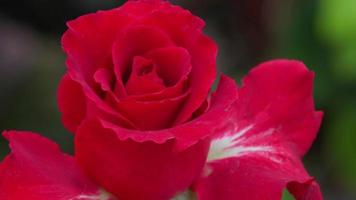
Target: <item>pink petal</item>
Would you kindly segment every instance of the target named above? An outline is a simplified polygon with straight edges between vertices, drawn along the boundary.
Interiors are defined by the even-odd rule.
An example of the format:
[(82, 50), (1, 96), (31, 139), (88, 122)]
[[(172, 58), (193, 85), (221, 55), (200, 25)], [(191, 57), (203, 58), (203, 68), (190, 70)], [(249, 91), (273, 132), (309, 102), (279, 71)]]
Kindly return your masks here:
[[(36, 134), (28, 132), (21, 132), (12, 131), (2, 133), (10, 142), (10, 147), (12, 151), (4, 160), (0, 165), (0, 200), (25, 200), (65, 200), (72, 199), (74, 200), (95, 198), (99, 199), (100, 195), (104, 195), (101, 191), (99, 187), (94, 184), (87, 178), (83, 174), (77, 166), (74, 160), (71, 156), (61, 153), (57, 145), (54, 143)], [(111, 199), (108, 196), (102, 199)]]
[(239, 97), (229, 110), (230, 114), (212, 140), (208, 156), (208, 163), (202, 176), (196, 181), (195, 190), (200, 200), (216, 199), (227, 200), (238, 199), (245, 200), (264, 199), (269, 200), (280, 199), (283, 189), (288, 188), (299, 200), (314, 199), (312, 200), (322, 199), (319, 187), (315, 181), (306, 172), (300, 160), (302, 155), (307, 151), (315, 137), (320, 125), (322, 112), (315, 112), (312, 95), (313, 74), (301, 63), (296, 61), (278, 60), (264, 63), (253, 69), (243, 81), (243, 86), (239, 91)]

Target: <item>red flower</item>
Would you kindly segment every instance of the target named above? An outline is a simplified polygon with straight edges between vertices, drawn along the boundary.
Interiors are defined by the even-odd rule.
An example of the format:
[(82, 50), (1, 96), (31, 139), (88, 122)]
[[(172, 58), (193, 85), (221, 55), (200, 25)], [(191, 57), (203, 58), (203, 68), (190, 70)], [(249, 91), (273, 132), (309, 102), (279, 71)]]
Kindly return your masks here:
[(68, 71), (60, 83), (58, 99), (63, 121), (66, 127), (75, 133), (75, 159), (60, 152), (55, 144), (32, 133), (5, 132), (5, 137), (9, 140), (12, 152), (0, 165), (0, 199), (11, 200), (33, 199), (74, 200), (85, 199), (168, 200), (187, 189), (193, 190), (199, 200), (236, 200), (279, 199), (285, 187), (299, 200), (322, 200), (319, 187), (304, 169), (300, 158), (308, 151), (320, 125), (322, 114), (315, 111), (312, 94), (313, 74), (301, 62), (284, 60), (266, 62), (253, 69), (243, 81), (243, 86), (239, 89), (232, 79), (222, 75), (216, 92), (206, 99), (215, 77), (216, 44), (202, 34), (203, 21), (189, 12), (165, 1), (130, 1), (117, 9), (86, 15), (68, 23), (69, 29), (63, 36), (63, 47), (68, 56), (67, 63)]
[[(206, 99), (211, 86), (215, 79), (215, 64), (217, 48), (214, 42), (202, 33), (204, 22), (188, 11), (164, 1), (130, 1), (118, 8), (83, 16), (68, 23), (69, 28), (62, 37), (62, 44), (67, 56), (68, 71), (60, 83), (58, 100), (63, 122), (68, 129), (76, 133), (75, 152), (79, 163), (91, 178), (121, 199), (166, 199), (189, 186), (198, 175), (204, 165), (209, 145), (208, 135), (212, 133), (217, 122), (223, 119), (220, 113), (234, 100), (229, 91), (221, 91), (225, 98), (210, 104)], [(209, 115), (200, 116), (210, 107)]]
[(206, 97), (215, 78), (215, 64), (217, 48), (214, 42), (202, 33), (204, 22), (186, 10), (162, 1), (129, 1), (122, 6), (112, 10), (99, 12), (82, 16), (67, 23), (69, 28), (62, 37), (63, 50), (68, 54), (67, 63), (68, 71), (61, 82), (59, 90), (58, 100), (63, 122), (68, 129), (74, 132), (86, 116), (93, 115), (122, 127), (140, 130), (157, 130), (167, 128), (181, 124), (192, 119), (200, 107), (204, 112)]
[(300, 159), (309, 149), (321, 124), (322, 112), (315, 112), (312, 94), (312, 87), (314, 74), (307, 69), (300, 61), (277, 60), (264, 63), (254, 68), (243, 80), (243, 86), (238, 91), (239, 97), (229, 110), (229, 116), (222, 125), (220, 131), (216, 132), (212, 140), (206, 165), (201, 177), (197, 180), (194, 188), (199, 200), (228, 200), (239, 199), (258, 200), (262, 199), (271, 200), (281, 199), (282, 190), (286, 188), (299, 200), (321, 200), (322, 198), (319, 187), (304, 169)]

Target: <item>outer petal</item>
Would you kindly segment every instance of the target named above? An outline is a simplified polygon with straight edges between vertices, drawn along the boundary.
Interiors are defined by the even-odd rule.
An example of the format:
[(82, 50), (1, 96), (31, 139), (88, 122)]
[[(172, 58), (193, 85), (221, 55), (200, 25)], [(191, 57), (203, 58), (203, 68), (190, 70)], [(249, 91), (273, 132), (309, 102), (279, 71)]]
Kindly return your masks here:
[[(236, 104), (239, 117), (238, 122), (243, 119), (250, 118), (265, 114), (269, 116), (271, 120), (275, 124), (285, 128), (281, 135), (284, 139), (297, 154), (301, 156), (307, 152), (316, 136), (321, 120), (321, 113), (315, 111), (313, 97), (313, 85), (314, 73), (308, 70), (302, 62), (291, 60), (275, 60), (263, 63), (253, 69), (243, 80), (244, 85), (239, 92), (241, 99)], [(302, 122), (306, 126), (301, 126)]]
[(264, 63), (253, 69), (243, 81), (244, 85), (239, 91), (239, 98), (230, 109), (231, 116), (226, 119), (225, 123), (217, 133), (212, 141), (208, 157), (208, 163), (201, 178), (197, 180), (195, 187), (198, 199), (207, 200), (212, 199), (231, 200), (235, 199), (248, 200), (262, 199), (271, 200), (280, 200), (283, 188), (287, 188), (293, 193), (297, 199), (304, 200), (308, 199), (313, 200), (322, 199), (319, 187), (303, 168), (300, 158), (308, 149), (315, 137), (321, 121), (322, 113), (315, 111), (312, 98), (312, 87), (313, 73), (307, 70), (303, 64), (296, 61), (279, 60)]
[(86, 97), (83, 91), (81, 86), (76, 82), (72, 80), (69, 75), (65, 75), (61, 80), (59, 85), (58, 92), (58, 96), (57, 98), (59, 109), (61, 112), (61, 119), (63, 124), (69, 131), (74, 132), (84, 118), (85, 118), (87, 105), (86, 102)]
[(103, 200), (110, 199), (109, 195), (102, 192), (99, 187), (94, 184), (87, 178), (83, 174), (79, 169), (71, 156), (61, 153), (56, 144), (36, 134), (28, 132), (19, 132), (12, 131), (2, 133), (9, 140), (12, 151), (4, 160), (0, 165), (0, 199), (3, 200), (56, 200), (77, 200), (81, 199), (86, 200), (92, 199), (99, 200)]
[(107, 190), (116, 195), (119, 199), (134, 200), (138, 199), (155, 200), (166, 200), (172, 197), (176, 193), (183, 190), (192, 183), (194, 178), (199, 174), (204, 164), (206, 158), (209, 141), (207, 140), (201, 141), (184, 151), (179, 152), (175, 151), (175, 141), (172, 139), (162, 144), (158, 144), (153, 142), (143, 142), (141, 143), (130, 140), (119, 140), (115, 131), (103, 127), (99, 120), (88, 120), (79, 128), (76, 137), (76, 157), (82, 167), (91, 177), (95, 182), (99, 183)]
[[(67, 129), (74, 132), (86, 115), (90, 112), (97, 112), (107, 116), (109, 121), (114, 121), (126, 127), (134, 127), (129, 121), (122, 116), (106, 106), (104, 102), (101, 101), (96, 93), (96, 89), (99, 84), (95, 82), (94, 73), (101, 68), (113, 68), (112, 53), (112, 46), (117, 35), (126, 25), (130, 23), (133, 19), (123, 12), (117, 9), (106, 11), (100, 11), (96, 13), (85, 15), (78, 18), (67, 23), (69, 29), (63, 34), (62, 41), (62, 46), (67, 55), (67, 59), (66, 63), (69, 72), (65, 75), (60, 84), (58, 95), (58, 100), (59, 108), (62, 114), (62, 120)], [(92, 111), (86, 110), (88, 107)]]
[(165, 200), (186, 189), (200, 173), (205, 162), (210, 139), (207, 137), (213, 133), (217, 125), (221, 123), (225, 119), (224, 115), (227, 113), (225, 109), (236, 99), (236, 94), (237, 90), (232, 80), (223, 77), (220, 85), (216, 93), (212, 99), (210, 108), (207, 112), (196, 119), (183, 125), (168, 129), (157, 131), (138, 131), (121, 128), (111, 123), (96, 119), (88, 119), (79, 127), (75, 140), (75, 147), (76, 157), (82, 167), (93, 179), (107, 190), (118, 196), (119, 199), (128, 199)]
[(118, 9), (123, 12), (131, 16), (138, 18), (140, 18), (146, 15), (148, 15), (159, 10), (163, 10), (170, 9), (175, 7), (177, 6), (172, 6), (168, 1), (160, 0), (130, 0), (132, 1), (128, 1), (120, 7)]
[(111, 54), (112, 46), (117, 35), (125, 26), (131, 22), (132, 18), (126, 14), (117, 9), (107, 11), (99, 11), (99, 12), (82, 16), (74, 20), (68, 22), (67, 25), (69, 28), (64, 34), (62, 38), (62, 45), (64, 50), (68, 56), (68, 60), (74, 64), (67, 67), (71, 70), (77, 71), (79, 76), (85, 80), (88, 85), (93, 86), (93, 75), (99, 67), (112, 67), (112, 59)]
[(171, 98), (158, 101), (145, 102), (125, 100), (119, 100), (116, 105), (117, 110), (125, 116), (132, 121), (139, 130), (159, 130), (171, 127), (175, 118), (176, 114), (180, 109), (190, 93), (188, 92), (175, 98)]
[(176, 124), (184, 123), (191, 118), (193, 113), (199, 108), (206, 98), (210, 90), (212, 85), (215, 80), (216, 72), (216, 65), (217, 47), (214, 41), (213, 41), (205, 35), (201, 35), (196, 38), (196, 42), (192, 43), (191, 50), (192, 63), (191, 80), (190, 84), (191, 86), (191, 95), (187, 101), (186, 105), (182, 109), (181, 113), (177, 116)]
[(135, 128), (135, 125), (119, 113), (112, 107), (102, 99), (96, 94), (84, 83), (80, 81), (73, 79), (69, 71), (62, 79), (59, 85), (58, 94), (57, 98), (59, 109), (62, 115), (61, 118), (64, 125), (67, 129), (74, 133), (79, 125), (84, 120), (87, 115), (92, 115), (99, 116), (111, 122), (124, 127)]

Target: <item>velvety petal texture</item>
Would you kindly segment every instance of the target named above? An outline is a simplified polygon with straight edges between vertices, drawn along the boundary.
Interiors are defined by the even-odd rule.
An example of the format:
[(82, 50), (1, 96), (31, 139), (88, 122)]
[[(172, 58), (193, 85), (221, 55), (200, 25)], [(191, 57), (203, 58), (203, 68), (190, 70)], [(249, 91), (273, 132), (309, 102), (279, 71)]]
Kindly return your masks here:
[(218, 132), (213, 136), (206, 165), (201, 177), (197, 180), (194, 188), (199, 200), (232, 200), (236, 199), (247, 200), (257, 200), (261, 199), (276, 200), (281, 198), (282, 192), (286, 187), (298, 200), (318, 200), (322, 199), (318, 184), (308, 174), (302, 165), (301, 158), (309, 148), (315, 138), (321, 122), (322, 113), (315, 111), (312, 95), (312, 87), (314, 74), (307, 69), (302, 62), (287, 60), (276, 60), (261, 64), (253, 69), (243, 80), (243, 85), (239, 90), (238, 99), (229, 110), (230, 115), (225, 121)]
[(211, 104), (209, 110), (198, 118), (187, 123), (174, 128), (143, 133), (139, 131), (122, 128), (98, 118), (87, 119), (78, 129), (75, 140), (75, 155), (82, 169), (97, 183), (101, 185), (108, 191), (114, 194), (120, 199), (129, 199), (163, 200), (170, 199), (176, 194), (188, 188), (199, 175), (205, 163), (210, 141), (209, 135), (215, 130), (217, 125), (222, 123), (226, 118), (227, 112), (223, 109), (230, 106), (237, 96), (237, 91), (233, 80), (223, 76), (216, 92), (211, 99)]
[(76, 200), (87, 200), (91, 199), (100, 200), (115, 200), (110, 195), (102, 190), (84, 175), (76, 164), (74, 158), (61, 152), (56, 144), (34, 133), (26, 132), (9, 131), (3, 133), (4, 137), (10, 142), (11, 153), (4, 159), (0, 165), (0, 199), (3, 200)]

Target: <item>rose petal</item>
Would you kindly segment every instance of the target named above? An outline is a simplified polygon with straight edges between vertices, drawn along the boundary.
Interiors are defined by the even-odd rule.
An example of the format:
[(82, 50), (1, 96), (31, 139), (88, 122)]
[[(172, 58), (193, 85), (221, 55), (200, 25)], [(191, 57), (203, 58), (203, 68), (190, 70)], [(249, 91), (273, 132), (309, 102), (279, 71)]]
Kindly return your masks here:
[(106, 68), (100, 68), (95, 72), (94, 77), (95, 82), (99, 84), (100, 85), (100, 89), (104, 92), (110, 92), (112, 91), (114, 82), (115, 82), (115, 78), (113, 73), (110, 69)]
[(202, 176), (196, 181), (195, 189), (199, 199), (247, 199), (251, 200), (258, 199), (280, 199), (283, 189), (287, 187), (298, 199), (322, 199), (319, 187), (303, 168), (300, 158), (307, 150), (315, 137), (321, 121), (322, 113), (315, 111), (312, 98), (312, 89), (313, 75), (301, 62), (282, 60), (278, 60), (264, 63), (253, 69), (243, 81), (244, 85), (239, 91), (239, 98), (229, 110), (231, 116), (226, 119), (225, 123), (217, 133), (212, 141), (208, 157), (208, 163)]
[(191, 121), (185, 124), (164, 130), (152, 131), (141, 131), (126, 129), (105, 121), (96, 119), (89, 119), (84, 122), (78, 130), (75, 140), (75, 147), (76, 156), (83, 169), (96, 181), (102, 185), (108, 190), (122, 199), (144, 199), (151, 200), (168, 199), (177, 193), (183, 191), (188, 187), (201, 171), (206, 159), (207, 148), (209, 144), (209, 137), (215, 130), (226, 119), (227, 109), (236, 98), (237, 93), (237, 89), (233, 80), (223, 76), (216, 92), (211, 101), (211, 105), (208, 111), (203, 114), (198, 118)]
[(192, 147), (180, 152), (175, 151), (175, 140), (168, 140), (162, 144), (158, 144), (153, 142), (137, 142), (130, 140), (120, 140), (111, 128), (104, 128), (102, 124), (96, 120), (88, 120), (78, 130), (75, 141), (76, 148), (75, 153), (77, 159), (81, 166), (90, 176), (94, 180), (120, 199), (168, 200), (176, 193), (185, 189), (199, 173), (205, 161), (208, 144), (207, 140), (201, 141)]
[(71, 156), (61, 153), (56, 144), (36, 134), (28, 132), (19, 132), (11, 131), (2, 133), (9, 140), (12, 151), (4, 160), (0, 165), (0, 199), (5, 200), (22, 200), (26, 199), (30, 200), (34, 199), (39, 200), (64, 200), (71, 199), (75, 200), (84, 199), (113, 199), (108, 195), (101, 191), (99, 187), (94, 184), (87, 178), (83, 174), (79, 169)]
[(130, 100), (144, 102), (158, 101), (166, 99), (174, 98), (178, 97), (187, 92), (188, 88), (188, 77), (181, 79), (177, 84), (171, 87), (167, 87), (162, 90), (158, 92), (149, 93), (145, 94), (136, 95), (132, 95), (125, 97), (126, 100)]
[(119, 125), (130, 128), (135, 128), (135, 125), (111, 107), (108, 105), (111, 105), (103, 101), (110, 97), (110, 93), (105, 99), (101, 99), (91, 88), (81, 81), (73, 79), (72, 75), (70, 70), (62, 79), (59, 85), (58, 94), (57, 98), (59, 109), (61, 113), (61, 118), (64, 125), (67, 129), (74, 134), (77, 128), (85, 117), (90, 115), (99, 116), (106, 120)]
[(172, 9), (173, 5), (166, 1), (158, 0), (141, 0), (139, 1), (129, 1), (124, 4), (120, 7), (118, 8), (120, 11), (125, 13), (133, 17), (140, 18), (146, 15), (149, 15), (154, 12), (164, 9)]
[(62, 38), (62, 45), (64, 50), (68, 56), (67, 59), (74, 64), (67, 67), (71, 70), (74, 70), (80, 72), (76, 75), (80, 75), (91, 87), (94, 84), (93, 79), (93, 75), (98, 67), (106, 66), (111, 68), (112, 64), (111, 49), (117, 34), (128, 24), (133, 20), (127, 15), (117, 9), (114, 9), (109, 11), (101, 11), (92, 14), (84, 15), (74, 20), (68, 22), (67, 25), (69, 28), (64, 34)]
[(206, 98), (215, 79), (216, 71), (216, 64), (217, 46), (212, 40), (203, 35), (197, 38), (197, 42), (192, 44), (192, 49), (190, 52), (191, 57), (192, 69), (190, 76), (191, 95), (177, 118), (175, 124), (180, 124), (191, 118), (192, 114), (199, 108)]
[(128, 119), (140, 130), (158, 130), (167, 128), (171, 127), (175, 119), (177, 113), (181, 108), (183, 104), (186, 100), (190, 92), (186, 92), (186, 93), (175, 98), (166, 99), (158, 101), (144, 102), (128, 100), (122, 99), (124, 100), (119, 100), (116, 104), (116, 108), (118, 111), (120, 113)]
[(179, 47), (169, 47), (165, 48), (154, 49), (144, 56), (152, 60), (157, 68), (157, 72), (159, 75), (165, 82), (167, 86), (172, 86), (176, 84), (179, 80), (183, 79), (188, 76), (191, 69), (191, 63), (190, 65), (191, 58), (188, 51), (186, 49)]
[(86, 97), (80, 85), (76, 82), (72, 80), (67, 73), (61, 80), (59, 85), (57, 99), (58, 104), (61, 115), (61, 119), (63, 124), (69, 131), (74, 132), (84, 118), (86, 114)]
[[(158, 27), (168, 33), (169, 37), (173, 40), (175, 44), (184, 48), (189, 47), (194, 43), (194, 39), (201, 34), (201, 29), (205, 26), (205, 22), (201, 19), (193, 14), (189, 11), (177, 6), (165, 2), (158, 6), (156, 4), (152, 4), (152, 6), (156, 6), (156, 8), (140, 19), (139, 23)], [(163, 10), (160, 6), (165, 7)], [(171, 22), (174, 21), (174, 23)]]
[(117, 90), (121, 90), (120, 88), (124, 87), (125, 82), (127, 81), (131, 72), (132, 63), (135, 56), (141, 56), (153, 49), (170, 46), (172, 45), (170, 38), (161, 30), (156, 27), (141, 25), (131, 25), (126, 29), (121, 32), (114, 44), (112, 51), (114, 66), (114, 70), (117, 78), (116, 85)]

